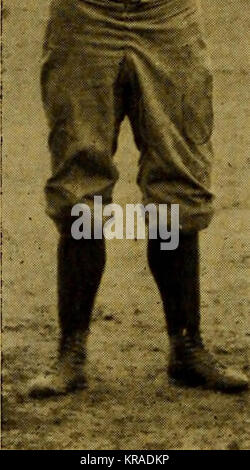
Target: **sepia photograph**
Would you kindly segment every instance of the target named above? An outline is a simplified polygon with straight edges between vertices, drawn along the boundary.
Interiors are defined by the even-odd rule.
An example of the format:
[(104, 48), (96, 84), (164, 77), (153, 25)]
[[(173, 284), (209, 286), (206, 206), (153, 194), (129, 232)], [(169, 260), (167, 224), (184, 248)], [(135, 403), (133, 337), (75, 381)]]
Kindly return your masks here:
[(247, 451), (250, 447), (249, 383), (250, 295), (250, 117), (249, 112), (250, 90), (250, 2), (245, 0), (1, 0), (1, 451), (81, 451), (75, 461), (79, 465), (171, 465), (182, 453), (175, 451), (192, 451), (188, 458), (190, 463), (207, 451)]

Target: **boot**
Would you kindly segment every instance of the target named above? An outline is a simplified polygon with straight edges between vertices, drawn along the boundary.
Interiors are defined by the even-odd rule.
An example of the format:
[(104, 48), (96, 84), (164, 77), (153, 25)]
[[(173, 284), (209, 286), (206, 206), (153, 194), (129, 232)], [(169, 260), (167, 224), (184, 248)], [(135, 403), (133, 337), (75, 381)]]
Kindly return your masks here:
[(248, 378), (243, 374), (226, 367), (220, 363), (206, 350), (200, 337), (191, 337), (185, 333), (170, 337), (170, 358), (168, 368), (168, 375), (176, 383), (186, 386), (194, 387), (201, 386), (207, 389), (217, 390), (222, 392), (229, 393), (239, 392), (248, 389)]
[(170, 359), (168, 369), (169, 376), (177, 382), (189, 386), (196, 386), (200, 385), (204, 387), (225, 392), (237, 392), (248, 388), (248, 380), (245, 375), (225, 368), (223, 365), (219, 364), (205, 348), (200, 335), (200, 295), (199, 272), (199, 246), (197, 233), (189, 234), (180, 233), (180, 240), (179, 247), (173, 251), (160, 251), (160, 240), (149, 240), (148, 247), (148, 259), (150, 268), (159, 289), (162, 298), (170, 342)]
[(63, 395), (78, 390), (83, 390), (86, 386), (86, 382), (83, 370), (86, 358), (86, 347), (87, 335), (78, 334), (61, 347), (61, 351), (59, 352), (57, 361), (53, 368), (48, 372), (40, 375), (30, 384), (29, 395), (32, 398), (46, 398), (50, 396)]

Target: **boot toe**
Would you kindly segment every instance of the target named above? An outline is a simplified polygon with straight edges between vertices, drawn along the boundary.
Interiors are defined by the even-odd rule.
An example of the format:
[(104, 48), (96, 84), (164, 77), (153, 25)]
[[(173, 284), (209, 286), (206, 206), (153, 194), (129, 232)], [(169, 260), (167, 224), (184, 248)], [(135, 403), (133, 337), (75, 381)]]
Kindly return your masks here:
[(217, 388), (225, 392), (231, 393), (243, 391), (248, 389), (249, 385), (249, 383), (248, 379), (246, 375), (238, 371), (231, 369), (232, 368), (228, 368), (223, 371), (223, 373), (218, 377), (217, 382), (215, 379), (215, 389), (217, 385)]
[(66, 389), (65, 384), (59, 377), (50, 374), (46, 376), (41, 374), (34, 380), (30, 382), (28, 389), (28, 396), (31, 398), (36, 398), (38, 399), (47, 398), (51, 396), (61, 395), (66, 393)]
[(84, 376), (80, 375), (72, 377), (67, 377), (55, 374), (49, 374), (47, 375), (40, 375), (33, 381), (29, 384), (28, 393), (27, 393), (30, 398), (41, 399), (56, 396), (62, 395), (79, 390), (83, 390), (86, 386), (86, 381)]

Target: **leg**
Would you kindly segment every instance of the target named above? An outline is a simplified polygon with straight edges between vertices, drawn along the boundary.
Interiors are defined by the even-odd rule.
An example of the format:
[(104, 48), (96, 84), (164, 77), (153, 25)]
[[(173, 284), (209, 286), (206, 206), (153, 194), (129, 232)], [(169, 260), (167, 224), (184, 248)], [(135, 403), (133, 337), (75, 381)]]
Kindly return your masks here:
[[(104, 44), (96, 50), (96, 37), (100, 32), (100, 27), (91, 8), (82, 3), (71, 5), (66, 1), (64, 15), (54, 9), (49, 33), (45, 46), (46, 58), (42, 73), (43, 101), (51, 132), (49, 142), (52, 159), (52, 176), (46, 184), (47, 213), (55, 222), (59, 230), (60, 236), (58, 247), (58, 301), (60, 336), (58, 351), (58, 359), (55, 369), (45, 376), (40, 377), (30, 386), (29, 395), (33, 397), (41, 397), (68, 392), (86, 386), (82, 369), (86, 355), (86, 344), (93, 305), (105, 266), (105, 245), (103, 240), (74, 240), (71, 236), (71, 207), (77, 203), (86, 203), (92, 211), (94, 195), (103, 196), (103, 202), (107, 203), (111, 201), (113, 187), (118, 177), (117, 171), (111, 159), (116, 149), (118, 131), (122, 116), (120, 97), (119, 75), (121, 58), (119, 52), (110, 58)], [(82, 35), (80, 44), (78, 35)], [(75, 11), (76, 5), (80, 11)]]
[(85, 378), (83, 374), (83, 367), (85, 362), (87, 341), (92, 310), (97, 292), (100, 284), (105, 265), (105, 244), (104, 240), (74, 240), (69, 233), (65, 233), (60, 236), (58, 247), (58, 308), (59, 314), (60, 336), (58, 359), (55, 368), (48, 375), (39, 377), (31, 384), (29, 395), (34, 398), (39, 398), (62, 394), (79, 389), (85, 388), (86, 384)]
[[(136, 49), (130, 57), (140, 89), (140, 96), (137, 100), (140, 111), (141, 160), (138, 180), (144, 196), (144, 203), (169, 204), (178, 203), (180, 208), (180, 244), (176, 251), (160, 251), (160, 240), (149, 240), (148, 249), (148, 258), (150, 267), (160, 292), (167, 321), (171, 350), (168, 372), (171, 377), (190, 386), (200, 385), (225, 392), (235, 392), (247, 388), (248, 384), (247, 378), (242, 374), (227, 370), (213, 359), (203, 346), (200, 331), (199, 253), (198, 240), (198, 232), (209, 224), (213, 211), (212, 206), (213, 196), (210, 191), (211, 168), (213, 155), (211, 141), (213, 122), (212, 99), (212, 78), (207, 63), (205, 43), (202, 39), (195, 2), (187, 0), (179, 5), (180, 11), (171, 11), (171, 5), (167, 4), (152, 8), (150, 23), (156, 27), (155, 34), (143, 24), (139, 33), (143, 33), (144, 46), (140, 42), (140, 54), (136, 54)], [(139, 128), (134, 126), (135, 132)], [(146, 43), (148, 37), (148, 48)]]
[(148, 259), (149, 265), (161, 295), (170, 339), (170, 359), (168, 369), (169, 376), (182, 385), (196, 386), (201, 385), (205, 387), (228, 392), (236, 392), (248, 388), (248, 380), (243, 374), (227, 369), (216, 361), (205, 349), (200, 334), (200, 305), (198, 238), (197, 234), (185, 234), (181, 233), (179, 247), (174, 251), (160, 251), (160, 240), (148, 240)]

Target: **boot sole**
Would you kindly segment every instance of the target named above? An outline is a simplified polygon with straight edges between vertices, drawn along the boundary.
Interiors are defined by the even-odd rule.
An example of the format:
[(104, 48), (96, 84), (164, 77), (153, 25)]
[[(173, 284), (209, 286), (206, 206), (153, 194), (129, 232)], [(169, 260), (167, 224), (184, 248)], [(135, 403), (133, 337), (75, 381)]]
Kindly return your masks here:
[(211, 384), (204, 382), (200, 382), (193, 380), (186, 380), (182, 378), (176, 377), (169, 374), (169, 380), (170, 384), (184, 388), (199, 388), (203, 390), (208, 390), (216, 392), (218, 392), (226, 394), (237, 394), (245, 392), (249, 389), (248, 384), (244, 385), (240, 385), (236, 387), (225, 387), (221, 386), (221, 387)]
[(52, 388), (36, 389), (35, 389), (28, 393), (29, 398), (42, 400), (42, 399), (59, 397), (60, 396), (64, 396), (68, 394), (75, 393), (78, 391), (81, 391), (87, 388), (87, 384), (86, 381), (82, 381), (84, 382), (70, 384), (64, 389), (60, 390), (56, 390)]

